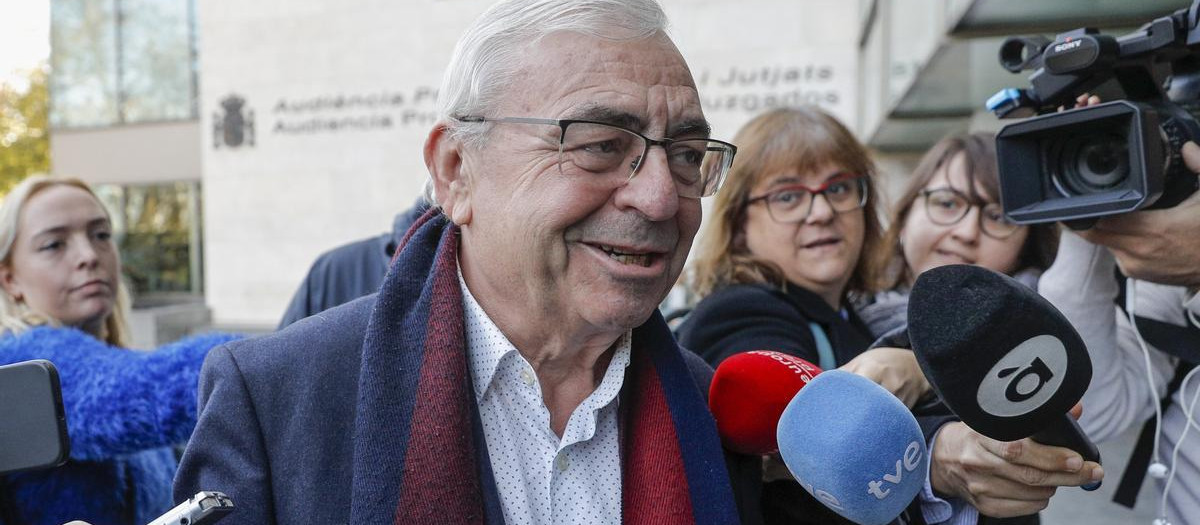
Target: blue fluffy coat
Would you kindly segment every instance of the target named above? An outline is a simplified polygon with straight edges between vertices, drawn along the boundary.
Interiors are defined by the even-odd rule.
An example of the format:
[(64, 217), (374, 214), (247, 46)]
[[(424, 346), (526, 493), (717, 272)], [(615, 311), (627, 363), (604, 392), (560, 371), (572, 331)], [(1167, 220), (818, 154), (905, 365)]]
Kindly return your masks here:
[(67, 464), (53, 470), (9, 475), (0, 483), (0, 508), (6, 504), (16, 515), (18, 523), (57, 525), (73, 520), (85, 520), (94, 525), (145, 524), (172, 507), (171, 484), (177, 464), (170, 446), (186, 443), (196, 423), (196, 387), (201, 366), (209, 349), (236, 338), (226, 334), (209, 334), (188, 338), (148, 353), (112, 347), (76, 329), (40, 327), (22, 333), (0, 337), (0, 365), (41, 358), (53, 362), (58, 369), (72, 450)]

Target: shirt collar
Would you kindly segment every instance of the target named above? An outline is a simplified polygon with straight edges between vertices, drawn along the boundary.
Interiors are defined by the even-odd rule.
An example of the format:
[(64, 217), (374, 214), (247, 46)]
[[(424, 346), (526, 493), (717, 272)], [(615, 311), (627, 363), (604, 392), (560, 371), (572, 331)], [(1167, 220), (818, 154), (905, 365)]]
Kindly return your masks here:
[(482, 400), (491, 382), (502, 359), (510, 353), (518, 352), (515, 347), (502, 333), (474, 298), (465, 283), (460, 266), (457, 272), (458, 280), (463, 300), (465, 339), (471, 376), (477, 403)]
[[(523, 359), (516, 348), (494, 323), (472, 295), (464, 280), (460, 265), (457, 275), (463, 301), (465, 337), (470, 372), (477, 403), (481, 401), (492, 383), (501, 361), (511, 353), (516, 353), (518, 358)], [(625, 368), (629, 365), (632, 345), (632, 331), (628, 331), (618, 339), (615, 351), (595, 396), (602, 403), (590, 409), (597, 409), (611, 401), (622, 386)]]

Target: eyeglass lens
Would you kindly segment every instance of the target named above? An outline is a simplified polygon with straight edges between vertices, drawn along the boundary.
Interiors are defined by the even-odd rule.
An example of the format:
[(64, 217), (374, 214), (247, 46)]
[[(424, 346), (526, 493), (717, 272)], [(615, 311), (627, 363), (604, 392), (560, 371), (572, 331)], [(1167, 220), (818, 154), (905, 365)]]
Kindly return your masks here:
[[(572, 122), (566, 126), (561, 139), (559, 166), (564, 176), (607, 176), (617, 185), (634, 175), (647, 151), (646, 139), (630, 130), (603, 124), (580, 122)], [(668, 142), (665, 147), (668, 165), (680, 196), (697, 198), (714, 194), (732, 162), (732, 151), (723, 143), (702, 139), (688, 139)]]
[(787, 223), (799, 222), (806, 219), (811, 212), (816, 194), (823, 195), (832, 209), (840, 213), (854, 210), (864, 206), (866, 198), (865, 181), (860, 177), (848, 178), (838, 180), (830, 180), (822, 190), (811, 190), (802, 186), (793, 186), (776, 190), (767, 197), (768, 211), (776, 222)]
[[(952, 225), (957, 223), (966, 216), (973, 205), (968, 198), (955, 191), (947, 189), (930, 190), (925, 193), (927, 214), (931, 221), (940, 225)], [(1001, 205), (997, 203), (989, 203), (982, 206), (979, 219), (981, 228), (984, 233), (996, 238), (1003, 238), (1009, 236), (1018, 229), (1019, 225), (1012, 223), (1005, 218)]]

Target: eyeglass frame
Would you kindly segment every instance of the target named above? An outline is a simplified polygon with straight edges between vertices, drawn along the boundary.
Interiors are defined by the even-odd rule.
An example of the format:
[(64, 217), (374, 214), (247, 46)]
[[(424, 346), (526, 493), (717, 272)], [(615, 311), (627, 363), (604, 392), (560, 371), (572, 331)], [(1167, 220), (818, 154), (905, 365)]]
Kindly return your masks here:
[(729, 159), (724, 164), (711, 192), (694, 197), (681, 195), (680, 197), (696, 199), (713, 196), (718, 192), (730, 170), (737, 151), (737, 146), (731, 143), (713, 138), (701, 137), (681, 139), (664, 138), (660, 139), (653, 139), (631, 129), (607, 122), (582, 119), (551, 119), (528, 117), (494, 117), (472, 116), (454, 116), (451, 118), (464, 123), (507, 123), (553, 125), (560, 128), (559, 141), (559, 167), (561, 173), (561, 158), (565, 144), (566, 130), (572, 124), (579, 123), (601, 125), (630, 133), (642, 139), (644, 145), (643, 152), (637, 158), (637, 163), (632, 169), (625, 181), (632, 180), (636, 176), (649, 152), (650, 146), (659, 146), (666, 150), (668, 146), (676, 142), (699, 141), (713, 142), (729, 148)]
[[(1009, 232), (1003, 235), (997, 235), (989, 231), (984, 225), (984, 209), (991, 205), (1000, 206), (1000, 203), (987, 203), (978, 198), (972, 197), (950, 186), (939, 186), (941, 187), (923, 189), (918, 193), (924, 201), (924, 208), (926, 216), (932, 223), (942, 226), (953, 226), (959, 223), (969, 214), (972, 207), (978, 208), (980, 212), (977, 217), (977, 224), (981, 233), (996, 240), (1004, 240), (1009, 238), (1019, 230), (1021, 225), (1011, 222), (1001, 213), (1004, 222), (1013, 226)], [(963, 200), (967, 205), (962, 213), (955, 220), (944, 223), (938, 221), (930, 211), (929, 196), (937, 192), (948, 192)]]
[[(791, 184), (771, 190), (759, 196), (747, 198), (743, 205), (747, 208), (758, 202), (767, 202), (768, 215), (778, 224), (796, 224), (806, 221), (811, 215), (817, 196), (823, 197), (835, 214), (839, 214), (865, 208), (868, 200), (869, 190), (868, 175), (839, 172), (816, 188), (811, 188), (802, 184)], [(792, 221), (780, 221), (771, 210), (769, 198), (782, 191), (798, 189), (802, 189), (812, 196), (807, 211), (800, 219)], [(862, 194), (856, 206), (845, 210), (836, 210), (826, 193), (834, 183), (852, 181), (858, 183)]]

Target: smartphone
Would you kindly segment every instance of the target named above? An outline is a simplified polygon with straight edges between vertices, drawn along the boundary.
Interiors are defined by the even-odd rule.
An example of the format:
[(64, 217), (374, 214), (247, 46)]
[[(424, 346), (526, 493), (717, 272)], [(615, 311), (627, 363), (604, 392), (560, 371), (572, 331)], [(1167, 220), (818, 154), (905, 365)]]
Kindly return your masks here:
[(0, 366), (0, 475), (27, 470), (50, 468), (61, 465), (67, 460), (70, 449), (60, 385), (57, 370), (49, 360), (34, 360)]
[(153, 521), (149, 525), (209, 525), (218, 521), (234, 510), (233, 501), (223, 493), (214, 491), (201, 491), (187, 500)]

